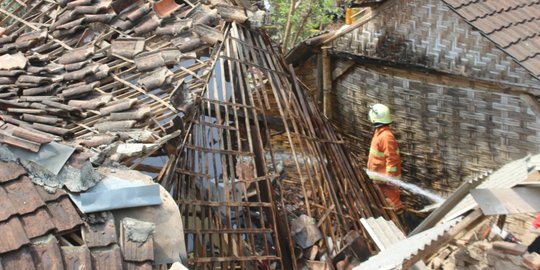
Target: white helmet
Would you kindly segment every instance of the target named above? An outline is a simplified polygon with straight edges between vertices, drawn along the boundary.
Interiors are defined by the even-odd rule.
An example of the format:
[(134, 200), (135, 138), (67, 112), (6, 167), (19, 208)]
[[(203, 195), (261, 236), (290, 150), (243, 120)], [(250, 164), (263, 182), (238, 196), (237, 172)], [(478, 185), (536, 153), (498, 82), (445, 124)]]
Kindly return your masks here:
[(390, 110), (386, 105), (380, 104), (376, 104), (372, 106), (371, 106), (368, 114), (370, 122), (374, 124), (378, 123), (383, 124), (388, 124), (392, 123), (392, 119), (391, 117)]

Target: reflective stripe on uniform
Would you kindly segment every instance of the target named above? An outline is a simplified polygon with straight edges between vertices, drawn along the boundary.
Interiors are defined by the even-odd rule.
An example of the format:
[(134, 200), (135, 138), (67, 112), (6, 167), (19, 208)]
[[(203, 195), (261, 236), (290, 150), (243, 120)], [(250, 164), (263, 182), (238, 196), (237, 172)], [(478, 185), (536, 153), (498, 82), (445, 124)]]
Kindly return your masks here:
[(372, 148), (370, 148), (370, 154), (371, 154), (378, 157), (383, 157), (385, 156), (384, 152), (380, 152)]
[(397, 167), (395, 166), (387, 166), (386, 169), (387, 172), (395, 172), (397, 171)]
[(368, 174), (368, 176), (371, 180), (384, 182), (388, 181), (388, 180), (384, 178), (377, 175), (372, 174)]

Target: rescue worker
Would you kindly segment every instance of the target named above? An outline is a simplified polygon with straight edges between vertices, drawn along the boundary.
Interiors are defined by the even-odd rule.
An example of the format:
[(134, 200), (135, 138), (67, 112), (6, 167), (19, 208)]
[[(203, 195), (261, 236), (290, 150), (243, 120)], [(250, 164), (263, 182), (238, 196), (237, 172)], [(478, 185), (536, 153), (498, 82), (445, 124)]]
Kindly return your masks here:
[(401, 175), (401, 162), (398, 144), (389, 126), (392, 122), (390, 111), (388, 107), (382, 104), (376, 104), (371, 106), (368, 115), (370, 121), (375, 129), (369, 152), (367, 167), (368, 176), (375, 182), (384, 195), (387, 201), (396, 213), (401, 218), (404, 208), (400, 196), (400, 187), (389, 182), (384, 176), (399, 179)]

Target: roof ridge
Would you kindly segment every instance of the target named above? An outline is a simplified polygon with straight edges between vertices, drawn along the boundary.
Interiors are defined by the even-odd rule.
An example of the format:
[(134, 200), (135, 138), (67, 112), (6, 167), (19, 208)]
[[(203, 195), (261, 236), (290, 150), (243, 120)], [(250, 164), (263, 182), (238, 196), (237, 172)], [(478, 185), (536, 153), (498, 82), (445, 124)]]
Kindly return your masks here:
[[(498, 10), (494, 9), (493, 11), (486, 13), (481, 16), (478, 16), (471, 20), (470, 21), (470, 22), (474, 22), (480, 19), (487, 18), (485, 17), (492, 16), (497, 13), (508, 12), (515, 10), (516, 10), (527, 7), (528, 6), (532, 6), (536, 4), (540, 4), (540, 0), (536, 1), (538, 2), (524, 3), (514, 6), (509, 6), (506, 8), (505, 8)], [(466, 6), (470, 5), (473, 2), (469, 2)]]
[(514, 22), (509, 22), (511, 23), (504, 25), (499, 26), (501, 27), (495, 28), (489, 32), (484, 32), (488, 35), (494, 33), (495, 31), (499, 31), (503, 29), (507, 29), (513, 26), (516, 26), (522, 24), (530, 20), (524, 19), (523, 20)]
[(466, 6), (469, 6), (470, 4), (479, 2), (481, 0), (470, 0), (470, 1), (466, 3), (462, 3), (461, 5), (454, 7), (454, 9), (458, 9)]

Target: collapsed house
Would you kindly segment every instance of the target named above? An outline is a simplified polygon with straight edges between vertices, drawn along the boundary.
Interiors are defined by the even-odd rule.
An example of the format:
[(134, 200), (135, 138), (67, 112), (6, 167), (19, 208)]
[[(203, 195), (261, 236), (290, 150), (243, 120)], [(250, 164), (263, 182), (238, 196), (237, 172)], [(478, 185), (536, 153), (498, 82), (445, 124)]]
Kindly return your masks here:
[[(360, 223), (360, 218), (379, 217), (398, 221), (379, 191), (371, 185), (360, 166), (349, 156), (343, 140), (325, 120), (315, 104), (304, 95), (306, 89), (260, 29), (260, 13), (246, 2), (207, 1), (203, 2), (161, 0), (156, 2), (119, 0), (37, 1), (3, 1), (0, 14), (0, 158), (10, 166), (22, 166), (29, 194), (42, 187), (51, 192), (68, 193), (61, 200), (82, 219), (68, 229), (69, 237), (59, 226), (35, 235), (28, 233), (0, 253), (0, 262), (18, 252), (35, 252), (24, 258), (27, 265), (38, 264), (43, 255), (34, 247), (42, 242), (34, 237), (51, 236), (49, 243), (58, 261), (70, 259), (63, 254), (71, 242), (87, 247), (80, 254), (88, 262), (80, 267), (101, 268), (100, 259), (118, 257), (118, 270), (135, 255), (138, 265), (125, 267), (165, 267), (176, 261), (195, 269), (298, 269), (307, 265), (313, 268), (329, 267), (345, 258), (364, 260), (378, 249)], [(127, 218), (137, 219), (153, 230), (145, 230), (144, 244), (124, 248), (123, 231), (140, 227)], [(151, 217), (135, 215), (165, 204), (166, 199), (176, 204), (176, 211)], [(37, 205), (27, 211), (12, 212), (0, 225), (43, 210)], [(103, 234), (86, 234), (85, 229), (96, 218)], [(137, 171), (151, 175), (154, 182), (134, 176)], [(94, 249), (111, 251), (105, 255), (94, 255)], [(16, 185), (20, 176), (12, 176), (8, 183)], [(102, 246), (90, 246), (92, 241), (100, 242)], [(19, 223), (11, 229), (22, 230)]]
[[(401, 230), (394, 213), (386, 208), (386, 201), (365, 175), (362, 166), (349, 154), (347, 141), (336, 133), (307, 93), (315, 88), (311, 80), (297, 81), (295, 71), (281, 56), (260, 27), (261, 12), (244, 1), (133, 1), (119, 0), (35, 1), (4, 1), (0, 10), (0, 165), (7, 176), (0, 179), (3, 209), (11, 210), (0, 215), (2, 232), (15, 237), (0, 244), (0, 265), (8, 270), (14, 264), (42, 267), (87, 268), (117, 268), (165, 268), (175, 261), (194, 269), (302, 269), (326, 269), (348, 260), (375, 264), (396, 239), (406, 239), (403, 234), (384, 241), (373, 227), (382, 226), (396, 233)], [(475, 118), (479, 134), (489, 130), (490, 140), (473, 140), (478, 154), (467, 156), (484, 163), (484, 156), (506, 150), (496, 158), (509, 160), (526, 148), (536, 149), (538, 120), (534, 113), (536, 79), (499, 51), (495, 66), (518, 73), (517, 82), (500, 84), (487, 79), (467, 78), (447, 90), (437, 82), (427, 81), (455, 102), (416, 107), (417, 92), (413, 91), (398, 103), (409, 108), (410, 115), (402, 116), (400, 127), (439, 123), (457, 133), (458, 123), (442, 121), (451, 115), (462, 115), (450, 107), (465, 99), (452, 93), (454, 89), (472, 94), (471, 104), (479, 103), (488, 88), (500, 89), (486, 105), (486, 116), (494, 109), (507, 119), (520, 119), (519, 145), (508, 128), (515, 122), (491, 119), (485, 127)], [(443, 148), (440, 159), (416, 159), (405, 166), (411, 175), (435, 176), (442, 179), (461, 179), (461, 169), (482, 171), (493, 164), (463, 165), (455, 147), (462, 134), (449, 133), (455, 136), (437, 145)], [(469, 226), (481, 216), (477, 210), (461, 219), (462, 211), (447, 223), (423, 225), (428, 239)], [(338, 90), (345, 87), (351, 68), (366, 73), (387, 71), (389, 67), (377, 69), (380, 59), (362, 68), (354, 59), (340, 62), (334, 72)], [(439, 129), (432, 127), (418, 141), (404, 148), (405, 160), (432, 153), (424, 147)], [(394, 13), (417, 2), (389, 1), (373, 9), (372, 15)], [(442, 107), (452, 112), (439, 111), (434, 121), (418, 121), (413, 109)], [(416, 256), (386, 260), (396, 266), (412, 266), (428, 255)], [(480, 63), (456, 65), (489, 76)], [(378, 85), (375, 93), (368, 92), (371, 101), (388, 89)], [(369, 129), (364, 122), (357, 125), (359, 134), (367, 134)], [(460, 26), (479, 40), (485, 39), (460, 22)], [(453, 13), (441, 3), (436, 12)], [(439, 74), (448, 82), (455, 73)], [(492, 45), (481, 43), (485, 50), (498, 50)], [(408, 78), (407, 85), (422, 85), (418, 81)], [(41, 218), (53, 221), (41, 229)], [(358, 85), (376, 82), (359, 78)], [(413, 238), (411, 249), (423, 243)], [(354, 35), (348, 34), (335, 42), (339, 43)], [(139, 175), (139, 171), (151, 175), (152, 179)], [(75, 257), (84, 263), (74, 266)], [(413, 74), (421, 76), (425, 68)], [(417, 139), (414, 130), (407, 133)], [(390, 79), (380, 74), (379, 80)]]

